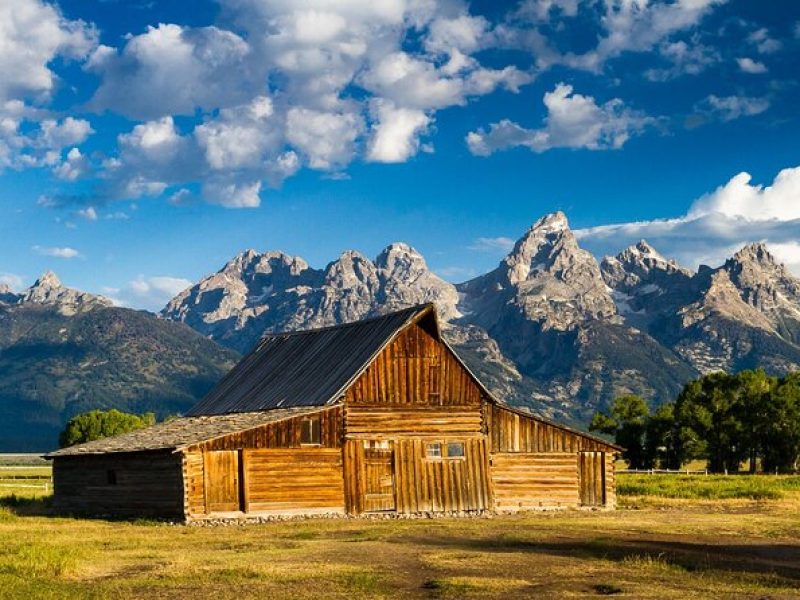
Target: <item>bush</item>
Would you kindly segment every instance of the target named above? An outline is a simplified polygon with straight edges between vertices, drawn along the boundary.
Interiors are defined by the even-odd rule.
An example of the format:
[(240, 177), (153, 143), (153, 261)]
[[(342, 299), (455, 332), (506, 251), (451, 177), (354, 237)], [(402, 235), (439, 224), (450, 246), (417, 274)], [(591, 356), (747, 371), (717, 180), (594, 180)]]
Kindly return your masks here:
[(150, 426), (155, 424), (155, 413), (145, 413), (140, 415), (125, 413), (115, 409), (105, 411), (95, 410), (78, 415), (70, 419), (59, 437), (60, 447), (64, 447), (125, 433)]

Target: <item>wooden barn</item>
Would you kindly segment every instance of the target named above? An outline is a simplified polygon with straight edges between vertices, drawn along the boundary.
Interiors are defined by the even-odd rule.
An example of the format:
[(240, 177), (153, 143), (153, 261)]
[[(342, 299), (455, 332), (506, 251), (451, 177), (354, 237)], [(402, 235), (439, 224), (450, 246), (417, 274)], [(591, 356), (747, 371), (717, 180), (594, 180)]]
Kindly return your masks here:
[(329, 328), (267, 336), (185, 417), (134, 432), (52, 452), (56, 508), (66, 512), (102, 515), (149, 516), (186, 520), (278, 514), (471, 512), (580, 507), (615, 507), (614, 459), (620, 448), (594, 436), (567, 428), (496, 401), (442, 338), (433, 305), (422, 305), (377, 318)]

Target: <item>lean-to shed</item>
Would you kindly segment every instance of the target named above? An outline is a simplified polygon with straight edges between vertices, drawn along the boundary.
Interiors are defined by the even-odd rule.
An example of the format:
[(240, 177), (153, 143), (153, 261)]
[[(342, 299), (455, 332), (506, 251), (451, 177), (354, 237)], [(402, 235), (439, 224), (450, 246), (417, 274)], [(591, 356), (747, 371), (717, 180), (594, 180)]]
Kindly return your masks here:
[(161, 517), (188, 520), (222, 516), (282, 514), (398, 512), (463, 512), (615, 505), (614, 457), (621, 449), (600, 438), (562, 426), (495, 400), (442, 337), (433, 305), (423, 305), (376, 318), (323, 329), (267, 335), (188, 415), (153, 427), (52, 452), (56, 507), (67, 512)]

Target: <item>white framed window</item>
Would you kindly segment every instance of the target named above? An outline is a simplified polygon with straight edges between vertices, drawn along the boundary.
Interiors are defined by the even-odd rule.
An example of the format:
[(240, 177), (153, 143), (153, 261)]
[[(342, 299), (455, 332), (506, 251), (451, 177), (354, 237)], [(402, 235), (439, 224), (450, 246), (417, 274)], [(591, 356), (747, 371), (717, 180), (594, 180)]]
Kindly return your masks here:
[(426, 443), (426, 458), (433, 459), (442, 459), (442, 444), (439, 442)]

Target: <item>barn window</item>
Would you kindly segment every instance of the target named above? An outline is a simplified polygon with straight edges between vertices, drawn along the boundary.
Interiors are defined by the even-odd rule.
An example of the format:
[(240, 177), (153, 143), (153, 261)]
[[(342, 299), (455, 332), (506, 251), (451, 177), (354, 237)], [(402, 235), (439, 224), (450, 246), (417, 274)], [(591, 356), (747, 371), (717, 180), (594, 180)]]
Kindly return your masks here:
[(301, 422), (301, 444), (314, 445), (321, 445), (321, 437), (320, 416), (305, 417)]
[(107, 484), (110, 485), (116, 485), (117, 483), (117, 474), (115, 470), (107, 470), (106, 474)]
[(426, 446), (426, 458), (442, 458), (442, 444), (438, 442), (433, 443), (428, 443)]
[(447, 444), (447, 458), (462, 458), (465, 456), (464, 449), (464, 444), (461, 442), (451, 442)]

